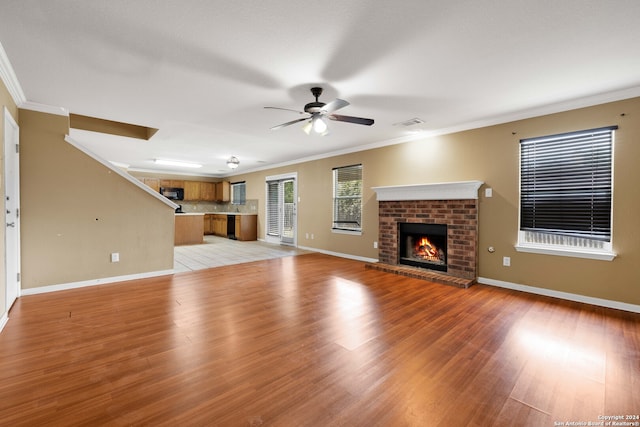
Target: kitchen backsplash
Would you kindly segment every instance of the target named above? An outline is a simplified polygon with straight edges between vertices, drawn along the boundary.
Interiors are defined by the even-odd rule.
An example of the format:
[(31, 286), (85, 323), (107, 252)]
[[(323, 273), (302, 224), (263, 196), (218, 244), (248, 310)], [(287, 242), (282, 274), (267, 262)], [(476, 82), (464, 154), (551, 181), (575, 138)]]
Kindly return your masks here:
[(194, 212), (230, 212), (251, 213), (258, 214), (258, 200), (254, 200), (248, 199), (244, 205), (239, 205), (228, 203), (202, 202), (176, 201), (176, 203), (182, 205), (183, 212), (191, 213)]

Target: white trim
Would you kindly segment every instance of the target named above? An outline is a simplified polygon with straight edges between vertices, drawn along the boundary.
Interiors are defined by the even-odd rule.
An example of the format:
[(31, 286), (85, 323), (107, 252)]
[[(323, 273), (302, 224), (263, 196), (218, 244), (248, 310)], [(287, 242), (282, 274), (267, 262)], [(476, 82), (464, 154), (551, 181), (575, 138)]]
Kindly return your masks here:
[(69, 110), (63, 107), (54, 106), (46, 104), (42, 104), (29, 101), (26, 101), (18, 105), (20, 108), (34, 111), (39, 112), (57, 115), (69, 117)]
[(482, 277), (478, 277), (477, 282), (483, 284), (519, 291), (540, 295), (598, 306), (632, 312), (640, 313), (640, 305), (631, 304), (622, 302), (592, 297), (576, 294), (524, 285)]
[(2, 332), (7, 323), (9, 319), (7, 314), (5, 311), (0, 318), (0, 333)]
[(110, 162), (102, 158), (81, 145), (71, 137), (68, 134), (65, 138), (65, 141), (87, 155), (103, 165), (113, 172), (116, 173), (125, 179), (159, 200), (173, 208), (176, 209), (179, 205), (166, 198), (129, 174), (116, 167)]
[(26, 101), (26, 97), (19, 82), (7, 55), (1, 43), (0, 44), (0, 78), (6, 87), (16, 105), (20, 106), (22, 104)]
[(298, 175), (298, 171), (294, 172), (268, 176), (265, 177), (265, 181), (278, 181), (290, 179), (296, 179), (297, 181)]
[(573, 248), (527, 245), (521, 244), (517, 244), (514, 246), (517, 252), (522, 252), (549, 255), (573, 257), (597, 260), (612, 261), (617, 255), (616, 253), (605, 251), (598, 251), (594, 250), (590, 251)]
[(376, 192), (378, 201), (393, 201), (416, 200), (449, 200), (472, 199), (478, 199), (478, 190), (483, 183), (482, 181), (462, 181), (458, 182), (453, 182), (422, 184), (376, 187), (371, 188)]
[(338, 234), (353, 235), (360, 236), (363, 234), (361, 230), (352, 230), (340, 229), (332, 228), (331, 231), (333, 233)]
[(113, 283), (169, 275), (174, 274), (176, 270), (170, 269), (172, 270), (165, 270), (127, 275), (96, 279), (76, 282), (38, 287), (32, 288), (22, 289), (22, 296), (30, 295), (74, 289), (86, 287)]
[(370, 258), (349, 254), (336, 252), (314, 248), (310, 247), (298, 246), (298, 250), (299, 249), (320, 253), (333, 256), (365, 262), (374, 262), (376, 263), (380, 261), (376, 258)]

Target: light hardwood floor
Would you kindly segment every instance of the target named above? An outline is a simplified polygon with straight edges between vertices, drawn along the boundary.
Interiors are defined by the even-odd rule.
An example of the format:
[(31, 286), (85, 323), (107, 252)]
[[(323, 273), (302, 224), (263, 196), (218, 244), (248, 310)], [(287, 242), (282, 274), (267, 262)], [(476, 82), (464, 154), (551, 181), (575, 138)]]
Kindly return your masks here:
[(0, 339), (0, 424), (5, 425), (304, 426), (554, 426), (554, 422), (597, 422), (599, 416), (640, 414), (640, 315), (478, 285), (465, 290), (365, 269), (363, 263), (319, 254), (305, 254), (128, 282), (22, 297), (16, 303)]

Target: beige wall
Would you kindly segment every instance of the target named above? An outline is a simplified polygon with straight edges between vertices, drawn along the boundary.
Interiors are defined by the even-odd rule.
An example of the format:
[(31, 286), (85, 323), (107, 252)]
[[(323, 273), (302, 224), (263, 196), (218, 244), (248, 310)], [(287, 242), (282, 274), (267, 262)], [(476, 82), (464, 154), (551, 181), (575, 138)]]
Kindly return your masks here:
[[(474, 180), (486, 182), (480, 191), (479, 212), (479, 277), (640, 305), (640, 224), (637, 219), (640, 211), (640, 142), (640, 98), (628, 100), (432, 138), (237, 176), (230, 180), (247, 180), (247, 198), (259, 200), (259, 237), (264, 238), (265, 208), (265, 176), (297, 172), (300, 202), (298, 208), (298, 245), (377, 260), (377, 250), (372, 247), (377, 238), (377, 200), (371, 187), (380, 186)], [(519, 139), (592, 128), (618, 124), (615, 145), (613, 248), (619, 255), (613, 262), (515, 252), (518, 229), (519, 165)], [(331, 233), (332, 191), (332, 168), (362, 162), (364, 187), (363, 234), (358, 236)], [(511, 267), (502, 267), (502, 256), (511, 256)], [(484, 198), (485, 187), (493, 187), (493, 198)], [(315, 240), (305, 239), (305, 233), (314, 233)], [(496, 252), (492, 254), (487, 251), (488, 246), (495, 246)]]
[[(0, 80), (0, 111), (0, 186), (1, 199), (5, 201), (4, 168), (4, 109), (5, 106), (17, 124), (18, 120), (18, 110), (16, 105), (3, 82)], [(0, 246), (0, 271), (0, 316), (6, 312), (5, 308), (6, 304), (6, 287), (5, 252), (5, 227), (0, 227), (0, 240), (2, 243)]]
[[(64, 141), (69, 127), (69, 117), (20, 109), (22, 237), (22, 289), (173, 269), (174, 210), (169, 206)], [(110, 263), (111, 252), (120, 253), (120, 263)]]

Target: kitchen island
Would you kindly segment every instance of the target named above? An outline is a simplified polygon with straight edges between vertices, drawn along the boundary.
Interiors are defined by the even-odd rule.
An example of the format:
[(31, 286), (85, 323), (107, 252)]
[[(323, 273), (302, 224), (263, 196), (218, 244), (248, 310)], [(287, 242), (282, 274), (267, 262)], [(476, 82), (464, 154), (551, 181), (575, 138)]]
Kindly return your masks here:
[(175, 213), (175, 228), (174, 245), (180, 245), (199, 244), (203, 243), (204, 231), (204, 213)]

